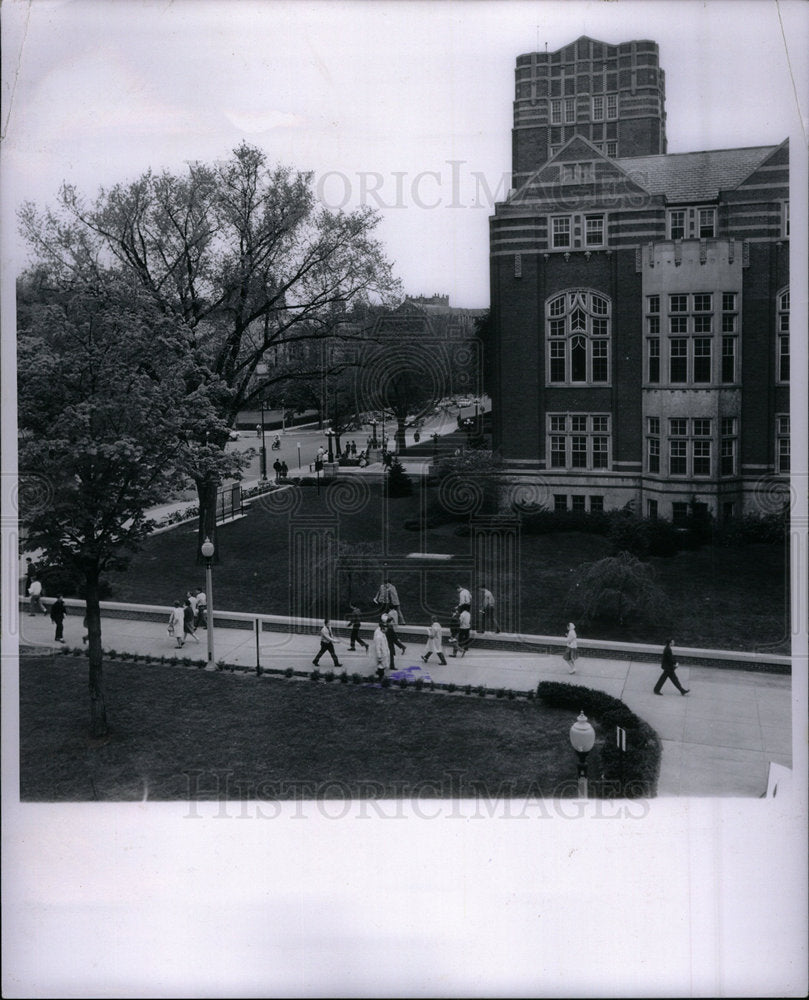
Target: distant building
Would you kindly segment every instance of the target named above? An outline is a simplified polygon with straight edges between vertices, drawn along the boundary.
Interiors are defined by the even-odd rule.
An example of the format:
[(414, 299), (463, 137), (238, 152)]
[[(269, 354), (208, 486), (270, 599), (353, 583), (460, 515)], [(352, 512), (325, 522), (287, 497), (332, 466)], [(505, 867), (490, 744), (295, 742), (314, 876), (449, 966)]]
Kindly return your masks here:
[(515, 476), (542, 483), (547, 503), (557, 509), (598, 510), (631, 504), (639, 514), (682, 519), (694, 501), (721, 519), (768, 508), (773, 480), (786, 480), (790, 469), (789, 362), (789, 144), (666, 155), (664, 79), (654, 42), (636, 41), (612, 46), (584, 37), (556, 52), (518, 56), (512, 164), (516, 187), (490, 218), (494, 441)]

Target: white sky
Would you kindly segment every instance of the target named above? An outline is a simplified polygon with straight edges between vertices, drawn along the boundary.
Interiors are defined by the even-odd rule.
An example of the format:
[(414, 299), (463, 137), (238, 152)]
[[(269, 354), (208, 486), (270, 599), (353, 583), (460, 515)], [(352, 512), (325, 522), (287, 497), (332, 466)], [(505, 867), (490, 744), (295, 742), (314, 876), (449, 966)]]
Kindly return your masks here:
[(320, 199), (333, 207), (364, 202), (383, 207), (382, 237), (409, 294), (448, 292), (454, 305), (488, 306), (488, 225), (492, 196), (502, 199), (510, 169), (513, 86), (516, 55), (548, 46), (551, 51), (584, 34), (612, 43), (643, 37), (657, 41), (666, 74), (669, 152), (777, 143), (799, 128), (798, 96), (805, 121), (809, 11), (803, 0), (727, 2), (495, 2), (488, 0), (328, 3), (251, 0), (177, 0), (157, 3), (132, 0), (79, 0), (67, 2), (7, 0), (3, 5), (3, 111), (4, 222), (8, 226), (20, 199), (52, 203), (62, 180), (74, 181), (89, 196), (101, 185), (134, 178), (146, 168), (179, 170), (187, 160), (224, 158), (243, 138), (264, 148), (271, 159), (315, 172)]

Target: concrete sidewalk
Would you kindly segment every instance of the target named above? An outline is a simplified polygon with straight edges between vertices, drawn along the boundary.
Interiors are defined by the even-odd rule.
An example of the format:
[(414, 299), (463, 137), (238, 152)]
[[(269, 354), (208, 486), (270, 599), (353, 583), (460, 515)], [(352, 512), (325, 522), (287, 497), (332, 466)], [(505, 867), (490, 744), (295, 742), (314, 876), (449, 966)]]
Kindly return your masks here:
[[(659, 674), (658, 664), (604, 655), (579, 657), (576, 675), (570, 675), (560, 655), (475, 647), (474, 643), (465, 657), (452, 658), (448, 646), (446, 667), (432, 659), (425, 665), (421, 660), (425, 641), (401, 634), (408, 650), (396, 658), (395, 669), (406, 677), (525, 691), (536, 687), (540, 680), (555, 680), (601, 690), (619, 699), (654, 728), (662, 741), (663, 751), (658, 793), (662, 796), (759, 796), (766, 791), (770, 761), (792, 767), (792, 726), (791, 677), (779, 674), (703, 666), (679, 666), (678, 677), (691, 694), (683, 698), (669, 683), (664, 686), (662, 698), (651, 692)], [(207, 659), (207, 633), (198, 629), (199, 642), (187, 641), (181, 652), (166, 631), (166, 623), (102, 616), (103, 648), (132, 653)], [(262, 631), (258, 638), (258, 660), (263, 668), (312, 671), (312, 659), (320, 647), (315, 628), (310, 635)], [(214, 631), (214, 658), (254, 672), (257, 661), (257, 638), (253, 630), (217, 627)], [(57, 649), (50, 619), (42, 615), (32, 616), (20, 609), (20, 644), (48, 651)], [(372, 672), (371, 660), (361, 648), (352, 653), (344, 639), (336, 648), (343, 669), (365, 675)], [(65, 621), (66, 645), (81, 646), (83, 632), (81, 616), (72, 609)], [(334, 669), (328, 654), (320, 660), (320, 670)], [(372, 636), (367, 626), (360, 633), (367, 643)]]

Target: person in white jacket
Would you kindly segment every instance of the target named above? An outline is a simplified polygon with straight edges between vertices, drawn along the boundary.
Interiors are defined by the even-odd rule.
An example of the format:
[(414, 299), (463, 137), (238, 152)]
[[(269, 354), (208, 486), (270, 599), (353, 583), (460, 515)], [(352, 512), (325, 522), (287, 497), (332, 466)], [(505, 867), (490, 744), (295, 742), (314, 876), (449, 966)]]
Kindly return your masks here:
[(174, 606), (171, 612), (168, 626), (169, 634), (175, 637), (178, 649), (184, 645), (184, 610), (179, 601), (175, 601)]
[(564, 658), (568, 665), (568, 671), (571, 675), (576, 673), (577, 647), (577, 636), (574, 623), (569, 623), (566, 638), (566, 648), (564, 654)]
[(373, 637), (373, 653), (375, 660), (377, 670), (377, 674), (380, 679), (385, 676), (385, 672), (390, 666), (390, 652), (387, 634), (385, 629), (381, 623), (376, 628)]
[(432, 653), (436, 653), (441, 664), (446, 665), (447, 662), (442, 649), (443, 634), (441, 624), (434, 615), (431, 624), (427, 629), (428, 638), (424, 653), (421, 657), (422, 661), (426, 663), (429, 659)]

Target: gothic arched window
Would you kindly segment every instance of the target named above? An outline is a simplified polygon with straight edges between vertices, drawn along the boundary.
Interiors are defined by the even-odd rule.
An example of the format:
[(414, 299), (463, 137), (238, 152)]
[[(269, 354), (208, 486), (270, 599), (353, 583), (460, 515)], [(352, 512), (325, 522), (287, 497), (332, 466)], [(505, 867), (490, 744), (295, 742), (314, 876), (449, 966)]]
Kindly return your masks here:
[(566, 291), (546, 301), (547, 379), (548, 384), (609, 384), (609, 348), (611, 332), (611, 304), (608, 297), (586, 289), (575, 289)]

